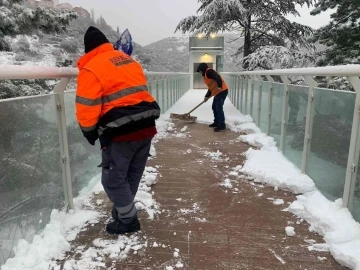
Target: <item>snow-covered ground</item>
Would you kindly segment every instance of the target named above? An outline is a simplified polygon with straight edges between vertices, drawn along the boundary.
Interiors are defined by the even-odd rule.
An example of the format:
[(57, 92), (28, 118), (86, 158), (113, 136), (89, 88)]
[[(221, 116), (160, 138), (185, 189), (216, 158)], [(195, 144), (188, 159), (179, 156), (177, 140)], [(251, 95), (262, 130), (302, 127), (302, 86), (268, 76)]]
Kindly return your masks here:
[[(236, 175), (241, 172), (258, 182), (266, 183), (275, 187), (291, 191), (297, 194), (301, 193), (293, 203), (287, 209), (310, 224), (309, 230), (315, 231), (324, 236), (326, 244), (320, 248), (324, 250), (329, 250), (338, 262), (352, 269), (360, 270), (360, 224), (355, 221), (347, 209), (341, 207), (341, 200), (332, 202), (325, 198), (316, 188), (312, 179), (303, 174), (278, 151), (274, 139), (263, 134), (253, 122), (251, 117), (242, 115), (227, 98), (225, 105), (225, 111), (228, 128), (236, 132), (246, 133), (248, 135), (239, 135), (239, 141), (246, 142), (257, 148), (251, 148), (245, 153), (247, 160), (243, 166), (237, 166), (229, 175)], [(74, 211), (67, 213), (54, 210), (51, 217), (51, 221), (41, 233), (35, 237), (31, 244), (21, 240), (15, 250), (15, 258), (11, 259), (1, 268), (2, 270), (25, 269), (31, 270), (38, 269), (48, 269), (49, 265), (55, 266), (52, 259), (61, 259), (65, 251), (70, 250), (70, 243), (83, 228), (86, 223), (96, 223), (102, 215), (90, 204), (91, 194), (102, 190), (101, 185), (96, 185), (88, 195), (83, 195), (76, 199), (76, 206)], [(173, 125), (168, 119), (170, 113), (185, 113), (202, 101), (206, 90), (190, 90), (157, 122), (158, 132), (155, 142), (167, 136), (170, 131), (176, 137), (189, 136), (185, 128), (178, 133), (173, 130)], [(153, 218), (157, 211), (156, 203), (152, 198), (150, 186), (157, 181), (156, 168), (147, 168), (138, 197), (140, 202), (136, 206), (147, 211), (149, 218)], [(119, 253), (114, 254), (115, 257), (121, 257), (131, 250), (146, 247), (148, 243), (135, 238), (129, 238), (119, 237), (117, 244), (125, 248)], [(213, 121), (211, 100), (191, 114), (198, 117), (198, 122), (209, 123)], [(94, 262), (94, 250), (89, 249), (84, 252), (83, 267), (88, 262)], [(204, 154), (210, 159), (215, 161), (224, 158), (220, 152)], [(111, 253), (111, 247), (100, 239), (95, 246), (101, 248), (105, 248)], [(85, 269), (78, 265), (78, 262), (70, 261), (67, 269)], [(229, 188), (233, 188), (230, 179), (226, 179), (219, 185)], [(289, 236), (296, 233), (290, 226), (283, 229)], [(281, 205), (285, 202), (278, 199), (272, 199), (274, 204)], [(178, 265), (170, 266), (166, 269), (174, 269), (182, 263), (178, 261)], [(192, 210), (183, 209), (182, 212), (195, 211), (196, 205)], [(156, 156), (156, 149), (152, 146), (152, 154)], [(70, 268), (76, 266), (81, 268)]]

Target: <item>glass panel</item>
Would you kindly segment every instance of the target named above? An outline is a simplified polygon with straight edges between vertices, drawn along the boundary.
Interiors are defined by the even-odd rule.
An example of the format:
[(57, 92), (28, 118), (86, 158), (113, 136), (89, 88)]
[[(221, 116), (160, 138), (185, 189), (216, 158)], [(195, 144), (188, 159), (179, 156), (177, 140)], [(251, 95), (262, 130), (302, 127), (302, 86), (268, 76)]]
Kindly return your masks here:
[(282, 116), (283, 99), (284, 95), (284, 85), (279, 83), (273, 83), (272, 100), (271, 122), (270, 131), (270, 136), (274, 137), (277, 147), (280, 147), (281, 124)]
[(24, 239), (31, 242), (34, 235), (49, 222), (50, 214), (53, 209), (61, 209), (64, 205), (62, 173), (60, 159), (59, 135), (57, 121), (55, 95), (47, 95), (0, 102), (0, 231), (0, 265), (9, 258), (13, 256), (12, 249), (16, 246), (19, 239)]
[(265, 81), (263, 81), (262, 84), (262, 88), (261, 105), (261, 109), (260, 124), (259, 126), (262, 132), (265, 133), (266, 133), (267, 128), (268, 110), (268, 104), (269, 86), (269, 82)]
[(287, 158), (299, 168), (301, 168), (302, 164), (302, 158), (304, 142), (307, 109), (308, 101), (308, 97), (309, 87), (292, 85), (289, 85), (288, 117), (287, 120), (287, 129), (285, 141), (284, 154)]
[(158, 92), (159, 96), (157, 100), (162, 112), (165, 113), (163, 99), (164, 95), (163, 97), (162, 85), (162, 81), (160, 79), (158, 82), (157, 80), (158, 87), (157, 85), (158, 89)]
[(320, 191), (331, 200), (335, 200), (343, 196), (344, 183), (348, 156), (355, 99), (355, 94), (352, 92), (326, 90), (317, 88), (314, 91), (313, 127), (310, 152), (307, 165), (307, 173), (315, 182)]
[(73, 196), (76, 197), (81, 194), (85, 194), (97, 183), (97, 179), (93, 178), (102, 171), (97, 167), (101, 162), (101, 155), (99, 142), (97, 139), (95, 146), (90, 145), (80, 130), (75, 114), (75, 92), (68, 92), (64, 94), (65, 104), (66, 119), (68, 138), (70, 161), (73, 190)]
[(357, 176), (355, 186), (354, 196), (352, 202), (352, 213), (356, 221), (360, 222), (360, 168), (360, 158), (359, 161), (357, 169)]
[(260, 86), (260, 82), (258, 81), (254, 81), (254, 84), (253, 89), (254, 87), (253, 96), (253, 114), (252, 116), (254, 120), (254, 121), (255, 124), (259, 124), (257, 123), (258, 115), (258, 108), (259, 104), (258, 99), (260, 92), (259, 94)]

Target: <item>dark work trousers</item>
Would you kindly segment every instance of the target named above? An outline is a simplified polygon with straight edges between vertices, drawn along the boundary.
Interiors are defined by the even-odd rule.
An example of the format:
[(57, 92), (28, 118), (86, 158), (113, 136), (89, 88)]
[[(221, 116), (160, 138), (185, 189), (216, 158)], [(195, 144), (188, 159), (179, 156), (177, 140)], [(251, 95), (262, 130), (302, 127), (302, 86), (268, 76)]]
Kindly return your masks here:
[(225, 122), (225, 117), (223, 108), (225, 100), (228, 94), (228, 90), (226, 90), (219, 93), (219, 94), (214, 97), (212, 107), (213, 112), (214, 116), (214, 124), (219, 128), (224, 128), (226, 127)]
[(113, 142), (104, 150), (102, 150), (102, 164), (100, 165), (102, 168), (102, 184), (106, 193), (118, 212), (120, 220), (126, 223), (130, 223), (137, 214), (137, 210), (135, 206), (134, 199), (138, 189), (140, 181), (144, 171), (150, 150), (152, 138), (145, 139), (147, 140), (128, 142)]

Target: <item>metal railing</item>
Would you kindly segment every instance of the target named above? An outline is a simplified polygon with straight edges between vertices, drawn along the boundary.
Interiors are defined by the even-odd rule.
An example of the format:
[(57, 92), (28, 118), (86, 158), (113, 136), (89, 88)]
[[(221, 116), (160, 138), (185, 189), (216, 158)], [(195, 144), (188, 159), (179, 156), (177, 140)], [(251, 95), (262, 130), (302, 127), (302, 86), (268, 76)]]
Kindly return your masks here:
[[(0, 135), (0, 266), (12, 255), (12, 250), (20, 239), (31, 241), (35, 233), (44, 227), (48, 223), (52, 209), (73, 208), (73, 197), (86, 193), (97, 183), (98, 179), (93, 178), (100, 172), (97, 166), (100, 162), (99, 145), (91, 146), (84, 139), (75, 118), (75, 84), (71, 81), (79, 74), (76, 68), (56, 68), (13, 66), (0, 66), (0, 80), (46, 79), (47, 80), (59, 79), (51, 94), (0, 100), (0, 122), (1, 126)], [(145, 72), (148, 79), (148, 90), (158, 102), (163, 114), (169, 108), (190, 88), (190, 74), (182, 73), (171, 73)]]
[[(344, 207), (348, 207), (356, 219), (360, 222), (360, 173), (359, 169), (360, 135), (360, 116), (360, 65), (349, 65), (332, 67), (292, 69), (230, 73), (222, 73), (229, 86), (229, 97), (235, 106), (244, 114), (249, 114), (262, 132), (274, 137), (280, 151), (304, 173), (308, 174), (315, 182), (319, 190), (330, 199), (335, 200), (342, 197)], [(320, 88), (315, 80), (320, 77), (346, 77), (356, 92)], [(302, 77), (302, 85), (291, 84), (291, 76)]]

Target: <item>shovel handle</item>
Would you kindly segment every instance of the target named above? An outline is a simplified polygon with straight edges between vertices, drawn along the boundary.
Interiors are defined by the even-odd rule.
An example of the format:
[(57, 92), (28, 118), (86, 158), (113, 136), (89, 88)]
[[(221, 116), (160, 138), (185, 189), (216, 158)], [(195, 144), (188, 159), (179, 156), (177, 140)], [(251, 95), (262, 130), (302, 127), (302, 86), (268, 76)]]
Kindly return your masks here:
[(206, 102), (204, 101), (202, 102), (194, 108), (189, 112), (186, 114), (190, 114), (203, 104)]

